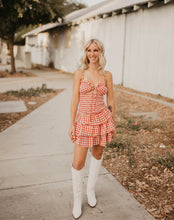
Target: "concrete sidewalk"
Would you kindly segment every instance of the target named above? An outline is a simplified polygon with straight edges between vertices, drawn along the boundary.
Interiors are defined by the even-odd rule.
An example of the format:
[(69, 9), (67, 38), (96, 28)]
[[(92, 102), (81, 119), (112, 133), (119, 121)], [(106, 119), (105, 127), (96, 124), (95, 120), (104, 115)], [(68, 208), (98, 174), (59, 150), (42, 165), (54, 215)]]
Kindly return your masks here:
[[(59, 75), (53, 75), (51, 80), (50, 75), (44, 78), (42, 77), (33, 82), (29, 79), (19, 86), (26, 87), (30, 87), (32, 83), (39, 84), (43, 82), (47, 82), (48, 87), (59, 88), (65, 88), (64, 91), (7, 129), (0, 133), (0, 220), (17, 220), (21, 219), (34, 220), (69, 220), (73, 219), (72, 214), (73, 197), (72, 192), (71, 167), (73, 156), (73, 145), (68, 137), (68, 133), (70, 118), (70, 103), (72, 92), (72, 77)], [(96, 191), (98, 202), (96, 208), (91, 208), (87, 205), (86, 192), (86, 185), (89, 163), (90, 153), (89, 151), (85, 169), (83, 209), (83, 216), (79, 219), (86, 220), (150, 220), (154, 219), (126, 190), (107, 170), (102, 167), (97, 184)], [(7, 90), (12, 87), (18, 87), (14, 81), (0, 81), (0, 88)]]

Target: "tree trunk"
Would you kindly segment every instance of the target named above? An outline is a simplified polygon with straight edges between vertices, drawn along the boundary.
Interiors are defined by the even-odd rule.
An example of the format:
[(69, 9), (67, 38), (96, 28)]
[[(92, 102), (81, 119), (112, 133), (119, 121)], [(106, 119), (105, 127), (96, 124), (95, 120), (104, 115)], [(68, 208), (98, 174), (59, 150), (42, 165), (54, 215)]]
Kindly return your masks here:
[(11, 62), (11, 72), (14, 73), (16, 72), (15, 63), (14, 53), (13, 49), (14, 35), (11, 35), (9, 38), (9, 46), (10, 50)]

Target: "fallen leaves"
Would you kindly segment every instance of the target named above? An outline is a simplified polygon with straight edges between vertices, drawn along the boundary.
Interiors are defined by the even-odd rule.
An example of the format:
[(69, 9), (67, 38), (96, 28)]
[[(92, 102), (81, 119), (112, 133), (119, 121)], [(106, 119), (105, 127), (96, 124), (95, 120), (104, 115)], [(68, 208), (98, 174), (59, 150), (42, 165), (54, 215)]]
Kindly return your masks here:
[[(148, 211), (155, 219), (162, 220), (174, 220), (174, 170), (171, 166), (167, 167), (172, 159), (172, 155), (174, 155), (174, 144), (173, 140), (174, 133), (171, 134), (174, 122), (174, 111), (168, 107), (161, 104), (144, 99), (139, 97), (124, 93), (118, 90), (118, 87), (115, 87), (116, 110), (120, 114), (116, 114), (117, 136), (117, 148), (106, 148), (104, 152), (104, 157), (103, 164), (109, 171)], [(145, 112), (156, 111), (161, 118), (158, 122), (153, 122), (155, 126), (151, 127), (149, 126), (134, 130), (134, 132), (130, 131), (130, 129), (125, 127), (126, 124), (123, 119), (123, 116), (129, 117), (128, 113), (130, 109)], [(131, 154), (135, 161), (135, 162), (131, 167), (128, 161), (128, 155), (125, 150), (125, 146), (132, 148)], [(129, 118), (129, 125), (134, 125), (130, 128), (136, 128), (141, 125), (138, 120), (132, 122)], [(131, 140), (131, 145), (128, 145), (128, 139), (132, 139)], [(124, 141), (124, 147), (122, 145)]]

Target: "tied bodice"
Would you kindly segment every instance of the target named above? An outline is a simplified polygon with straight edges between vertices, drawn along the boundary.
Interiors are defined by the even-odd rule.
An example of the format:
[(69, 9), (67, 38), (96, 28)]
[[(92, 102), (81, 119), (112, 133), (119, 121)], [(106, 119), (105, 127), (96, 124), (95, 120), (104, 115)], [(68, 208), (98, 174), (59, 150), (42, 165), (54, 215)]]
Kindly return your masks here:
[(90, 82), (87, 80), (83, 79), (82, 81), (81, 79), (80, 88), (80, 92), (81, 94), (85, 94), (89, 93), (88, 94), (92, 93), (93, 94), (97, 94), (101, 96), (105, 95), (107, 92), (107, 88), (105, 82), (101, 82), (95, 83), (96, 84)]
[(104, 100), (104, 96), (107, 92), (107, 87), (105, 81), (101, 82), (93, 83), (89, 81), (84, 77), (85, 78), (80, 81), (80, 106), (79, 111), (85, 113), (97, 113), (101, 111), (105, 106)]
[(106, 94), (107, 92), (107, 87), (104, 79), (105, 75), (104, 73), (103, 78), (103, 82), (97, 82), (93, 83), (88, 80), (87, 77), (87, 72), (84, 72), (84, 78), (81, 80), (80, 85), (80, 94), (94, 94), (102, 96)]

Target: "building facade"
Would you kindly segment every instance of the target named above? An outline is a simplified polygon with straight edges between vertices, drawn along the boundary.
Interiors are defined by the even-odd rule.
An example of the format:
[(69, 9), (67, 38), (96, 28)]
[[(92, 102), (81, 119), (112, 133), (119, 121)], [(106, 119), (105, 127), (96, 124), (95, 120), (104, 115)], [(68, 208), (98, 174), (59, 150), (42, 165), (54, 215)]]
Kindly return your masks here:
[[(105, 47), (105, 53), (107, 61), (106, 69), (112, 72), (114, 84), (120, 84), (133, 89), (145, 92), (149, 92), (155, 94), (160, 94), (167, 97), (174, 98), (174, 46), (173, 42), (174, 36), (174, 0), (163, 0), (149, 1), (135, 0), (112, 0), (100, 4), (96, 7), (84, 9), (78, 11), (70, 14), (65, 19), (64, 24), (57, 24), (57, 26), (51, 27), (36, 35), (35, 41), (39, 42), (40, 36), (47, 38), (47, 43), (41, 45), (40, 52), (34, 46), (31, 51), (32, 55), (32, 61), (39, 64), (48, 65), (53, 62), (55, 68), (70, 72), (74, 72), (80, 65), (79, 61), (82, 54), (82, 49), (85, 42), (91, 38), (97, 38), (103, 42)], [(29, 40), (32, 36), (27, 36)]]

